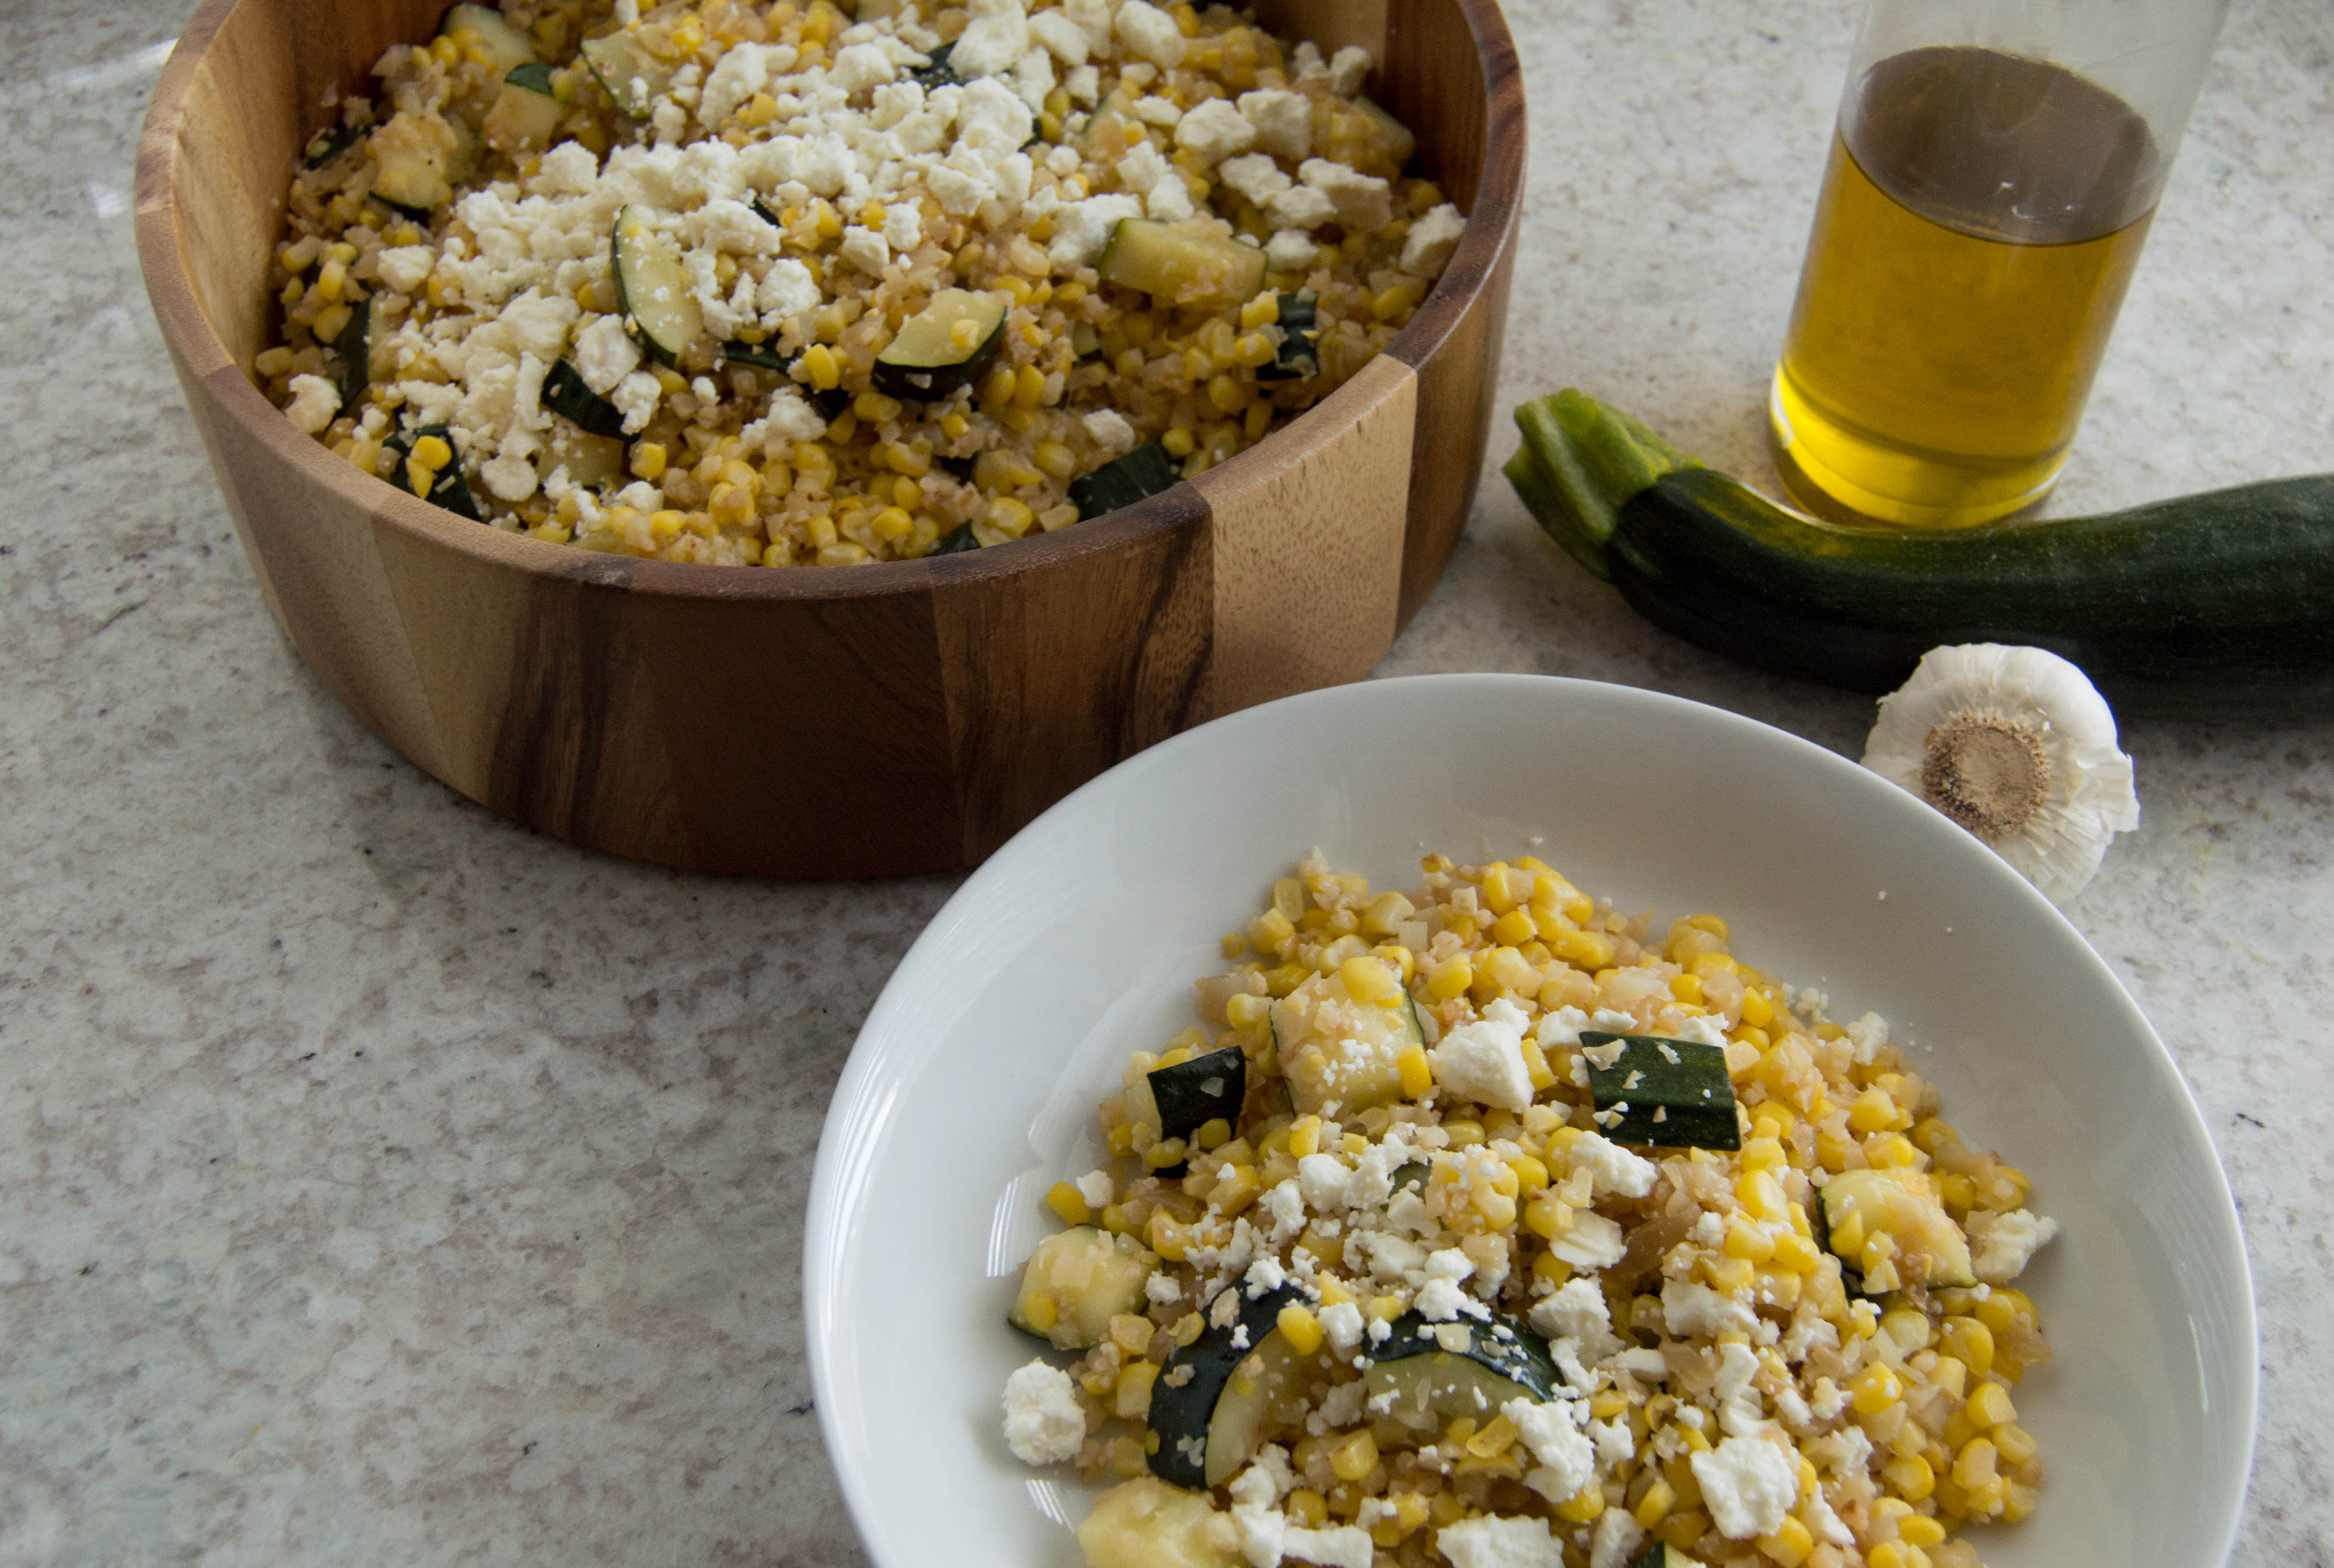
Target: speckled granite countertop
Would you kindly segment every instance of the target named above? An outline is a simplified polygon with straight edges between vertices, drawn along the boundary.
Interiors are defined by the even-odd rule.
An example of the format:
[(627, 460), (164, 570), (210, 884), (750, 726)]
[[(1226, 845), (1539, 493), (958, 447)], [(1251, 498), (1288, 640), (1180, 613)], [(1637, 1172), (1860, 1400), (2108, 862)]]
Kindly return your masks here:
[[(949, 882), (810, 886), (699, 881), (582, 854), (507, 828), (391, 755), (323, 693), (269, 623), (184, 411), (139, 285), (128, 216), (136, 126), (186, 0), (18, 0), (0, 34), (0, 247), (11, 505), (0, 534), (0, 1563), (849, 1563), (858, 1556), (808, 1406), (798, 1294), (801, 1215), (822, 1111), (859, 1021)], [(1569, 380), (1649, 414), (1689, 450), (1758, 475), (1765, 378), (1785, 320), (1851, 27), (1839, 0), (1518, 0), (1509, 6), (1532, 93), (1531, 186), (1505, 363), (1508, 401)], [(2272, 729), (2130, 726), (2146, 819), (2070, 912), (2138, 995), (2194, 1083), (2243, 1208), (2262, 1313), (2263, 1417), (2241, 1563), (2325, 1563), (2334, 1556), (2334, 1342), (2323, 1310), (2334, 1292), (2334, 721)], [(2319, 0), (2239, 0), (2057, 505), (2089, 508), (2334, 464), (2334, 15)], [(1546, 545), (1495, 477), (1444, 583), (1383, 671), (1532, 670), (1641, 683), (1724, 705), (1856, 752), (1867, 703), (1744, 673), (1648, 630)]]

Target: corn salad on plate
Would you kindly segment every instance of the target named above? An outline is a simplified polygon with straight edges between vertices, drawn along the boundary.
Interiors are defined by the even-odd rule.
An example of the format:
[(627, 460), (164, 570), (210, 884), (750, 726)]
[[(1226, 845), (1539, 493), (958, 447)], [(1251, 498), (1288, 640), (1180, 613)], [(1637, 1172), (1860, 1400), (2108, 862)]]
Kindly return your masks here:
[(1124, 764), (1042, 818), (965, 885), (906, 959), (863, 1031), (822, 1140), (805, 1261), (812, 1359), (830, 1447), (873, 1557), (1162, 1567), (1611, 1564), (2218, 1563), (2233, 1534), (2252, 1437), (2253, 1329), (2241, 1239), (2212, 1148), (2170, 1059), (2098, 959), (2046, 902), (1941, 818), (1837, 757), (1750, 721), (1651, 693), (1530, 677), (1464, 676), (1364, 683), (1236, 714)]

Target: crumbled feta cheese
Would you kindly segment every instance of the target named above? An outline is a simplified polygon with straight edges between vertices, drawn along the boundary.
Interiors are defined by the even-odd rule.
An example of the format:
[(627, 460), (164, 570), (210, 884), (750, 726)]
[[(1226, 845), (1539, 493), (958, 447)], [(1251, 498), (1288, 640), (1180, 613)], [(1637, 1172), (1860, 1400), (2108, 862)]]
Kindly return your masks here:
[(1531, 1104), (1534, 1089), (1520, 1049), (1528, 1019), (1524, 1013), (1503, 997), (1490, 1002), (1478, 1021), (1449, 1031), (1437, 1049), (1426, 1053), (1434, 1080), (1452, 1096), (1519, 1113)]
[(1456, 1568), (1564, 1568), (1563, 1544), (1552, 1534), (1546, 1520), (1532, 1517), (1480, 1515), (1442, 1527), (1435, 1534), (1435, 1547)]
[(421, 288), (437, 263), (436, 252), (426, 245), (385, 248), (376, 256), (377, 275), (381, 282), (393, 291), (411, 295)]
[(1175, 144), (1190, 150), (1211, 165), (1227, 157), (1246, 152), (1256, 144), (1256, 130), (1233, 104), (1219, 98), (1203, 102), (1182, 114), (1174, 131)]
[(1573, 1169), (1591, 1172), (1594, 1192), (1600, 1195), (1608, 1194), (1638, 1199), (1649, 1194), (1659, 1172), (1654, 1164), (1596, 1133), (1588, 1131), (1569, 1146), (1566, 1153)]
[(1311, 101), (1301, 94), (1285, 90), (1275, 89), (1246, 92), (1236, 101), (1238, 109), (1254, 129), (1258, 149), (1297, 164), (1304, 160), (1310, 150)]
[(1185, 52), (1185, 41), (1176, 22), (1168, 13), (1144, 0), (1127, 0), (1115, 12), (1115, 32), (1132, 52), (1163, 71), (1181, 64)]
[(639, 366), (641, 354), (637, 344), (624, 328), (621, 316), (600, 316), (576, 335), (574, 361), (578, 373), (592, 391), (605, 397)]
[(1568, 1005), (1558, 1008), (1544, 1014), (1536, 1029), (1535, 1038), (1545, 1048), (1558, 1046), (1578, 1046), (1581, 1031), (1592, 1026), (1588, 1015), (1579, 1008)]
[(1693, 1453), (1689, 1463), (1717, 1529), (1731, 1540), (1750, 1540), (1774, 1534), (1787, 1515), (1799, 1490), (1797, 1466), (1779, 1446), (1759, 1437), (1735, 1436), (1726, 1437), (1712, 1450)]
[(1336, 1156), (1316, 1153), (1306, 1156), (1297, 1162), (1297, 1179), (1306, 1203), (1317, 1213), (1337, 1214), (1350, 1205), (1349, 1188), (1353, 1173)]
[(1284, 228), (1274, 233), (1266, 247), (1268, 265), (1277, 271), (1297, 271), (1311, 267), (1319, 257), (1319, 247), (1303, 231)]
[(1629, 1561), (1644, 1536), (1643, 1529), (1626, 1509), (1609, 1506), (1599, 1515), (1592, 1540), (1589, 1568), (1619, 1568)]
[(1413, 1307), (1422, 1318), (1430, 1322), (1448, 1322), (1471, 1311), (1480, 1313), (1481, 1310), (1453, 1280), (1446, 1278), (1432, 1278), (1421, 1288), (1413, 1300)]
[(1252, 153), (1224, 160), (1216, 175), (1220, 181), (1261, 208), (1275, 196), (1290, 189), (1294, 183), (1273, 158), (1262, 153)]
[(1626, 1245), (1619, 1223), (1589, 1211), (1577, 1210), (1570, 1229), (1549, 1244), (1549, 1252), (1580, 1271), (1602, 1271), (1619, 1262)]
[(1132, 110), (1135, 117), (1145, 124), (1172, 131), (1180, 121), (1184, 114), (1181, 106), (1170, 98), (1159, 95), (1147, 95), (1133, 101)]
[(1854, 1061), (1858, 1065), (1870, 1065), (1879, 1048), (1891, 1042), (1889, 1027), (1885, 1018), (1874, 1011), (1868, 1011), (1845, 1027), (1845, 1032), (1852, 1042)]
[(1192, 217), (1196, 209), (1187, 186), (1178, 174), (1170, 173), (1163, 176), (1150, 188), (1146, 198), (1146, 210), (1152, 218), (1167, 222), (1180, 221)]
[(1332, 220), (1336, 215), (1336, 204), (1328, 195), (1309, 186), (1294, 185), (1290, 189), (1275, 193), (1259, 205), (1266, 218), (1278, 230), (1310, 230)]
[(1251, 1300), (1260, 1299), (1287, 1284), (1288, 1273), (1277, 1258), (1268, 1255), (1254, 1260), (1246, 1273), (1247, 1293)]
[(949, 55), (949, 70), (966, 81), (1008, 71), (1029, 48), (1030, 35), (1023, 0), (970, 0), (968, 23)]
[(1373, 233), (1386, 227), (1392, 220), (1391, 191), (1387, 180), (1360, 173), (1341, 163), (1316, 158), (1306, 160), (1298, 170), (1298, 179), (1306, 186), (1322, 192), (1332, 200), (1338, 222), (1350, 232)]
[(1326, 78), (1328, 74), (1328, 67), (1316, 44), (1308, 39), (1299, 41), (1293, 55), (1291, 80), (1301, 82)]
[(1075, 69), (1085, 65), (1090, 48), (1086, 34), (1061, 10), (1046, 10), (1027, 18), (1027, 26), (1028, 36), (1049, 51), (1066, 66)]
[(1664, 1282), (1662, 1295), (1664, 1327), (1673, 1338), (1713, 1338), (1724, 1332), (1750, 1332), (1755, 1314), (1750, 1305), (1696, 1282), (1671, 1279)]
[(646, 372), (635, 371), (624, 376), (604, 394), (623, 416), (625, 434), (636, 434), (645, 428), (654, 414), (661, 397), (661, 389), (655, 376)]
[(294, 399), (286, 408), (286, 414), (295, 427), (311, 435), (321, 433), (330, 426), (340, 407), (340, 395), (333, 383), (319, 376), (304, 374), (293, 377), (289, 386)]
[(1331, 1344), (1341, 1352), (1350, 1352), (1359, 1344), (1364, 1331), (1364, 1321), (1358, 1307), (1350, 1302), (1336, 1303), (1323, 1308), (1317, 1315), (1321, 1325)]
[(1074, 1185), (1090, 1209), (1099, 1209), (1112, 1203), (1115, 1194), (1114, 1183), (1106, 1170), (1095, 1169), (1077, 1178)]
[(843, 258), (871, 276), (881, 276), (890, 260), (891, 249), (882, 233), (878, 230), (860, 226), (845, 227), (839, 249)]
[[(1083, 416), (1082, 424), (1087, 435), (1101, 450), (1115, 455), (1133, 450), (1138, 443), (1136, 433), (1127, 420), (1116, 411), (1105, 409), (1093, 411)], [(1289, 1185), (1285, 1182), (1274, 1189), (1276, 1196)], [(1297, 1189), (1288, 1188), (1288, 1195), (1293, 1198), (1299, 1196)]]
[(1093, 264), (1119, 220), (1143, 216), (1141, 203), (1134, 198), (1119, 193), (1085, 198), (1066, 204), (1055, 214), (1055, 237), (1049, 247), (1049, 256), (1056, 267), (1070, 268)]
[(1064, 79), (1064, 87), (1073, 100), (1090, 107), (1097, 102), (1100, 93), (1100, 78), (1098, 69), (1091, 64), (1074, 67)]
[(1535, 1303), (1528, 1318), (1531, 1327), (1546, 1339), (1570, 1338), (1589, 1345), (1600, 1342), (1610, 1334), (1609, 1310), (1600, 1284), (1593, 1279), (1574, 1278), (1551, 1295)]
[(1526, 1477), (1526, 1484), (1556, 1505), (1570, 1501), (1594, 1478), (1595, 1450), (1592, 1441), (1580, 1428), (1586, 1418), (1586, 1407), (1573, 1402), (1536, 1402), (1518, 1398), (1504, 1404), (1500, 1409), (1538, 1464)]
[(1464, 233), (1465, 220), (1454, 205), (1443, 202), (1415, 219), (1405, 240), (1400, 265), (1403, 271), (1430, 279), (1440, 276)]
[(1359, 92), (1372, 66), (1372, 57), (1367, 50), (1354, 44), (1338, 49), (1328, 63), (1329, 84), (1332, 91), (1341, 96), (1349, 97)]
[(1730, 1342), (1720, 1346), (1720, 1364), (1713, 1390), (1720, 1403), (1719, 1417), (1722, 1428), (1732, 1436), (1750, 1437), (1763, 1420), (1763, 1402), (1752, 1381), (1760, 1367), (1757, 1356), (1746, 1343)]
[(1972, 1248), (1973, 1270), (1981, 1281), (1990, 1284), (2006, 1284), (2021, 1274), (2037, 1251), (2058, 1234), (2058, 1222), (2022, 1208), (2006, 1213), (1975, 1212), (1969, 1216), (1967, 1231)]
[(1074, 1459), (1085, 1434), (1085, 1416), (1075, 1397), (1075, 1385), (1068, 1374), (1040, 1360), (1034, 1360), (1010, 1375), (1004, 1394), (1006, 1439), (1012, 1453), (1029, 1466), (1042, 1466)]

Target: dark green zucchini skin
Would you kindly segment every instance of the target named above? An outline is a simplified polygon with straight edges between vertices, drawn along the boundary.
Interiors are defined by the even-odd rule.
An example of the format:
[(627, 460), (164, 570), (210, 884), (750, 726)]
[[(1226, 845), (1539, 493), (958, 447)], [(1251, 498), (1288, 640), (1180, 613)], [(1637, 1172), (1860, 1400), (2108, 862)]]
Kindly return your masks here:
[(2316, 716), (2334, 711), (2334, 474), (2249, 485), (2088, 518), (2036, 519), (1934, 533), (1841, 527), (1799, 516), (1712, 469), (1671, 471), (1623, 503), (1604, 555), (1613, 581), (1637, 612), (1676, 635), (1760, 669), (1851, 690), (1880, 693), (1900, 687), (1924, 653), (1940, 644), (1992, 642), (2041, 646), (2077, 663), (2121, 713), (2206, 718)]

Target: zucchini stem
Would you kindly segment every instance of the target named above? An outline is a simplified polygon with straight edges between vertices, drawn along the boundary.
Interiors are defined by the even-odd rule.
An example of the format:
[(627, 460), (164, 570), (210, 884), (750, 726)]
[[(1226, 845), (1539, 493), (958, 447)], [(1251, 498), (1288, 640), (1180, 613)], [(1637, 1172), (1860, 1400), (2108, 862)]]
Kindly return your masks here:
[(1610, 579), (1605, 547), (1617, 523), (1621, 507), (1667, 474), (1704, 465), (1664, 442), (1640, 421), (1574, 388), (1518, 405), (1514, 414), (1524, 442), (1503, 469), (1518, 495), (1546, 532), (1592, 575)]

